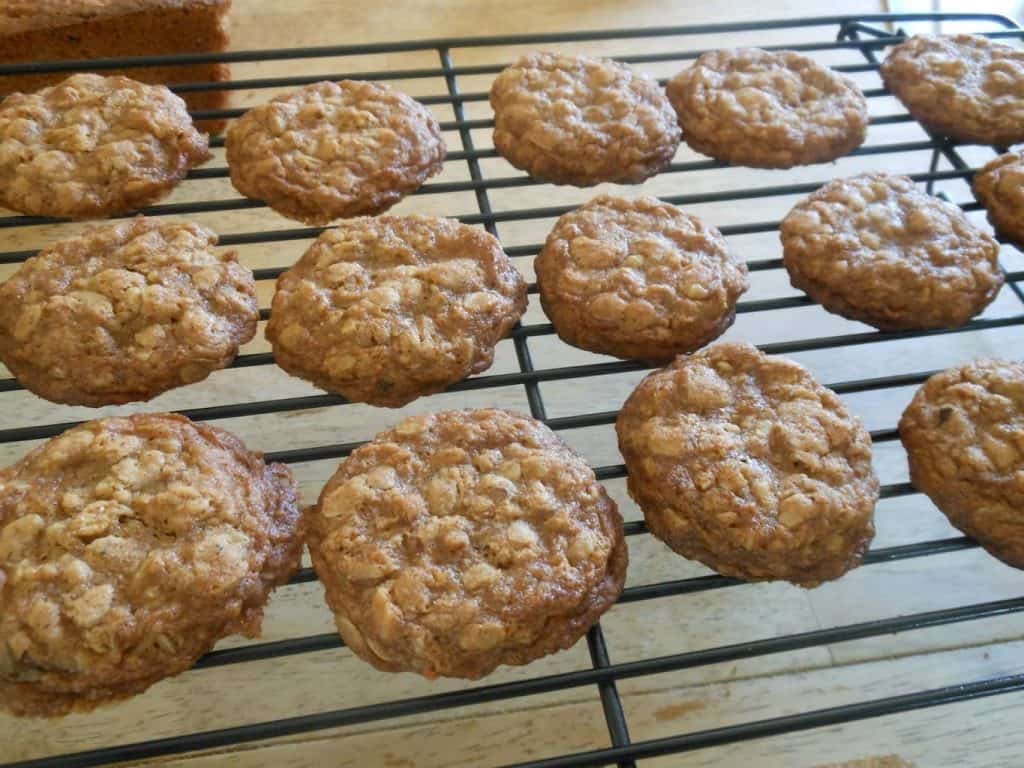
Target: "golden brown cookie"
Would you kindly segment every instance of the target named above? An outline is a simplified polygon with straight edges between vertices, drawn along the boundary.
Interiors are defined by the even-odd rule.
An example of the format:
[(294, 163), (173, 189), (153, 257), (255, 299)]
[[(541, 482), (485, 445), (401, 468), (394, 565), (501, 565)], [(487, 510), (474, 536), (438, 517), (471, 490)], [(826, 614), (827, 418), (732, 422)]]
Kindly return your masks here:
[(973, 179), (973, 189), (977, 198), (986, 209), (989, 220), (1001, 235), (1011, 240), (1019, 246), (1024, 246), (1024, 155), (1015, 152), (1001, 155), (988, 163), (976, 172)]
[(91, 421), (43, 444), (11, 467), (0, 469), (0, 707), (17, 715), (54, 716), (83, 711), (142, 692), (153, 683), (186, 670), (225, 636), (238, 633), (257, 636), (270, 590), (288, 580), (299, 564), (301, 543), (295, 484), (287, 467), (267, 464), (229, 433), (166, 413)]
[(696, 151), (732, 164), (766, 168), (783, 168), (831, 161), (852, 151), (865, 140), (868, 123), (867, 103), (859, 87), (851, 80), (795, 52), (746, 48), (707, 52), (667, 84), (667, 92), (683, 131), (683, 139)]
[(936, 374), (921, 387), (899, 421), (900, 436), (907, 451), (911, 480), (916, 488), (925, 493), (958, 529), (977, 540), (989, 553), (1015, 568), (1024, 568), (1024, 364), (1014, 361), (983, 359)]
[(637, 184), (663, 170), (672, 161), (681, 139), (675, 117), (662, 88), (649, 76), (607, 59), (534, 52), (519, 59), (500, 73), (490, 88), (490, 102), (495, 115), (494, 146), (512, 165), (543, 181), (584, 187), (606, 182)]
[(906, 107), (912, 116), (932, 132), (967, 142), (1004, 146), (1024, 141), (1024, 51), (980, 36), (963, 34), (954, 36), (915, 36), (892, 49), (881, 66), (880, 72), (885, 85)]
[(254, 337), (259, 316), (253, 272), (237, 262), (237, 252), (215, 253), (216, 234), (195, 223), (139, 217), (127, 221), (99, 225), (53, 244), (25, 262), (12, 277), (0, 285), (0, 359), (27, 389), (53, 402), (97, 406), (147, 400), (171, 388), (199, 381), (233, 361), (241, 345)]
[(252, 109), (230, 125), (226, 137), (226, 150), (232, 185), (245, 196), (262, 200), (279, 213), (312, 225), (325, 225), (337, 219), (385, 211), (441, 170), (446, 152), (439, 125), (428, 109), (405, 94), (374, 82), (344, 80), (311, 84)]
[(587, 464), (543, 423), (508, 411), (486, 409), (441, 412), (409, 418), (352, 453), (341, 465), (308, 515), (310, 552), (343, 640), (356, 654), (383, 671), (415, 671), (427, 677), (481, 678), (503, 664), (521, 665), (574, 644), (616, 600), (622, 590), (628, 559), (621, 516)]
[(748, 288), (746, 264), (731, 254), (717, 229), (651, 196), (631, 199), (602, 195), (558, 219), (535, 263), (540, 298), (560, 337), (569, 344), (598, 353), (663, 362), (681, 353), (694, 351), (722, 334), (733, 323), (737, 298)]
[(58, 84), (30, 94), (13, 93), (0, 103), (0, 205), (31, 215), (82, 218), (99, 217), (144, 206), (163, 198), (183, 179), (189, 170), (210, 158), (206, 137), (195, 129), (183, 101), (164, 86), (146, 85), (122, 76), (103, 77), (95, 74), (75, 74)]
[(626, 401), (616, 423), (619, 445), (627, 467), (629, 493), (643, 511), (649, 530), (681, 555), (699, 561), (722, 574), (748, 580), (785, 580), (807, 588), (838, 577), (860, 563), (874, 534), (873, 513), (880, 487), (871, 465), (871, 438), (864, 427), (833, 392), (820, 385), (804, 367), (783, 358), (767, 356), (746, 343), (719, 343), (646, 376)]
[(806, 292), (828, 310), (847, 318), (862, 321), (882, 330), (905, 330), (956, 327), (965, 324), (994, 300), (1005, 280), (998, 261), (999, 243), (968, 220), (959, 207), (917, 190), (910, 177), (871, 173), (829, 182), (794, 207), (781, 223), (784, 263), (794, 287)]
[(266, 334), (273, 347), (275, 360), (284, 370), (354, 401), (397, 408), (420, 396), (439, 391), (492, 365), (495, 344), (514, 326), (526, 308), (526, 282), (510, 263), (497, 239), (482, 230), (448, 219), (418, 216), (351, 219), (323, 233), (297, 263), (279, 277)]

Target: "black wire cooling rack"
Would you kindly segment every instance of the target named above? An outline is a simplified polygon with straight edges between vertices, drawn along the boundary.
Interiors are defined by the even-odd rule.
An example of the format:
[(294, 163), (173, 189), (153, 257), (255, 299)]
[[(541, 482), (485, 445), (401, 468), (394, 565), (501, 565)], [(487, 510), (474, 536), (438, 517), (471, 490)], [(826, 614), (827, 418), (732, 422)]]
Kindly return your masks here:
[[(171, 756), (328, 729), (596, 685), (612, 746), (518, 764), (535, 768), (608, 765), (631, 766), (640, 760), (1024, 690), (1024, 673), (645, 741), (632, 741), (616, 683), (623, 680), (772, 654), (1024, 612), (1024, 596), (889, 618), (623, 663), (611, 663), (600, 625), (586, 636), (591, 668), (498, 684), (475, 684), (464, 689), (6, 764), (0, 768), (85, 767)], [(537, 184), (525, 176), (490, 178), (480, 162), (497, 156), (493, 149), (475, 148), (473, 130), (492, 128), (493, 120), (467, 118), (466, 104), (487, 100), (486, 92), (461, 92), (460, 78), (498, 73), (502, 64), (455, 66), (451, 52), (500, 46), (534, 46), (621, 40), (656, 40), (673, 37), (821, 28), (822, 40), (770, 47), (816, 52), (843, 50), (856, 52), (859, 61), (835, 67), (841, 71), (868, 73), (877, 70), (877, 54), (902, 37), (901, 23), (934, 22), (987, 25), (991, 37), (1019, 39), (1024, 32), (1008, 19), (986, 13), (831, 17), (682, 27), (430, 40), (398, 43), (234, 52), (214, 55), (176, 55), (0, 66), (0, 91), (3, 75), (218, 61), (242, 63), (435, 51), (436, 67), (360, 72), (353, 77), (378, 80), (444, 79), (448, 93), (420, 98), (424, 103), (449, 106), (455, 119), (442, 122), (442, 130), (456, 132), (463, 149), (448, 153), (448, 164), (466, 163), (469, 180), (425, 184), (418, 195), (472, 192), (478, 211), (457, 217), (498, 235), (498, 223), (557, 217), (573, 206), (505, 210), (491, 201), (493, 191)], [(452, 387), (452, 392), (522, 386), (532, 415), (558, 431), (613, 423), (615, 411), (549, 418), (540, 384), (642, 370), (642, 362), (617, 361), (535, 368), (529, 339), (553, 334), (550, 323), (517, 326), (512, 335), (518, 371), (477, 376)], [(958, 329), (901, 333), (860, 332), (766, 343), (760, 347), (769, 353), (795, 353), (1024, 325), (1021, 307), (1008, 316), (977, 319)], [(931, 190), (936, 181), (971, 178), (972, 169), (952, 141), (927, 135), (926, 140), (862, 146), (854, 155), (880, 155), (930, 151), (931, 166), (912, 176)], [(213, 651), (195, 666), (199, 670), (341, 647), (339, 636), (329, 633)], [(324, 394), (185, 409), (181, 412), (196, 420), (222, 419), (342, 405), (343, 398)], [(732, 587), (741, 582), (717, 574), (626, 588), (620, 604)], [(691, 205), (810, 193), (820, 182), (665, 196), (672, 204)], [(963, 536), (874, 549), (866, 557), (867, 565), (969, 549), (976, 544)], [(296, 86), (344, 74), (235, 79), (232, 83), (191, 83), (174, 88), (180, 93)], [(236, 198), (155, 205), (144, 210), (149, 215), (210, 213), (262, 207), (260, 202)], [(841, 395), (917, 385), (934, 372), (928, 371), (828, 383)], [(322, 228), (290, 228), (221, 235), (221, 245), (271, 243), (314, 238)], [(361, 443), (349, 442), (271, 452), (266, 458), (293, 464), (345, 456)], [(57, 435), (78, 421), (0, 429), (0, 444), (36, 440)], [(812, 305), (806, 296), (741, 301), (740, 314)], [(632, 65), (694, 58), (701, 50), (673, 51), (620, 57)], [(773, 232), (778, 221), (722, 225), (725, 236)], [(720, 162), (702, 159), (671, 165), (669, 173), (694, 173), (724, 168)], [(57, 220), (23, 216), (0, 217), (0, 229), (50, 224)], [(1006, 270), (1008, 288), (1024, 306), (1024, 271)], [(270, 354), (240, 355), (233, 367), (272, 366)], [(882, 499), (915, 494), (909, 482), (884, 485)], [(225, 167), (193, 169), (189, 179), (225, 179)], [(33, 250), (0, 251), (0, 264), (16, 264), (34, 254)], [(780, 270), (780, 258), (748, 261), (751, 272)], [(237, 117), (244, 109), (195, 111), (196, 119)], [(625, 466), (612, 464), (595, 469), (601, 479), (624, 478)], [(903, 112), (872, 118), (872, 126), (912, 121)], [(510, 257), (533, 256), (539, 245), (506, 247)], [(898, 439), (895, 428), (872, 432), (876, 445)], [(284, 266), (255, 270), (258, 280), (276, 278)], [(627, 535), (645, 534), (643, 521), (626, 523)], [(22, 389), (14, 379), (2, 379), (0, 394)], [(316, 575), (306, 567), (294, 582), (312, 582)], [(868, 97), (886, 96), (884, 88), (865, 89)], [(977, 202), (968, 202), (963, 209), (977, 211)]]

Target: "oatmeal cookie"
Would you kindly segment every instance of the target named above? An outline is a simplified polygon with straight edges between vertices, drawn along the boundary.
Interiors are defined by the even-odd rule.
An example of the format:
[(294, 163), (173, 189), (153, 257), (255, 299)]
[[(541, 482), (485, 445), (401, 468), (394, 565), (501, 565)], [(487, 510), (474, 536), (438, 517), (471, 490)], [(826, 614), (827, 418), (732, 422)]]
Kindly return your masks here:
[(910, 177), (871, 173), (829, 182), (794, 207), (780, 224), (784, 263), (793, 286), (809, 294), (830, 312), (886, 330), (932, 329), (961, 326), (993, 302), (1005, 280), (998, 262), (999, 244), (969, 221), (959, 207), (917, 190)]
[(383, 671), (415, 671), (427, 677), (481, 678), (502, 664), (521, 665), (574, 644), (615, 601), (623, 588), (628, 556), (619, 512), (586, 463), (543, 423), (508, 411), (486, 409), (443, 412), (409, 418), (352, 453), (341, 465), (308, 515), (310, 551), (342, 638), (355, 653)]
[(279, 277), (265, 336), (273, 346), (274, 359), (284, 370), (354, 401), (397, 408), (420, 396), (436, 392), (492, 365), (495, 344), (514, 326), (526, 308), (526, 283), (510, 262), (496, 239), (482, 230), (447, 219), (418, 216), (356, 218), (323, 233), (296, 264)]
[(881, 66), (880, 72), (885, 85), (904, 105), (915, 119), (932, 132), (967, 142), (1003, 146), (1024, 141), (1024, 51), (980, 36), (963, 34), (954, 36), (915, 36), (893, 48)]
[(917, 393), (899, 421), (900, 436), (907, 451), (911, 480), (916, 488), (925, 493), (958, 529), (977, 540), (989, 553), (1012, 566), (1024, 569), (1024, 364), (1014, 361), (983, 359), (932, 376)]
[(257, 636), (270, 590), (288, 580), (299, 564), (301, 522), (292, 475), (284, 465), (267, 465), (231, 434), (168, 413), (91, 421), (43, 444), (11, 467), (0, 469), (0, 707), (20, 716), (56, 716), (83, 711), (142, 692), (153, 683), (186, 670), (226, 635)]
[(783, 358), (766, 356), (750, 345), (719, 343), (646, 376), (627, 400), (615, 425), (627, 468), (629, 493), (642, 508), (649, 530), (679, 554), (699, 561), (725, 575), (750, 580), (785, 580), (807, 588), (838, 577), (859, 564), (874, 534), (873, 513), (880, 486), (871, 466), (871, 438), (859, 419), (851, 416), (839, 398), (799, 365)]
[(134, 219), (91, 227), (81, 234), (54, 243), (24, 263), (14, 275), (0, 285), (0, 358), (28, 390), (57, 403), (97, 406), (147, 400), (171, 388), (199, 381), (233, 361), (240, 345), (254, 338), (259, 316), (253, 273), (237, 262), (237, 252), (215, 253), (216, 234), (195, 223), (139, 217)]
[(542, 304), (561, 338), (569, 344), (598, 353), (663, 362), (681, 353), (694, 351), (722, 334), (733, 323), (737, 298), (748, 288), (746, 264), (729, 253), (723, 237), (715, 228), (653, 197), (630, 199), (604, 195), (559, 218), (534, 264)]
[(195, 129), (183, 101), (164, 86), (143, 84), (122, 76), (103, 77), (95, 74), (75, 74), (58, 84), (30, 94), (11, 94), (0, 103), (0, 205), (30, 215), (82, 218), (99, 217), (144, 206), (163, 198), (183, 179), (189, 170), (210, 158), (206, 136)]
[(665, 169), (675, 155), (681, 137), (675, 117), (662, 88), (650, 77), (611, 60), (535, 52), (519, 59), (500, 73), (490, 88), (490, 101), (495, 117), (493, 140), (496, 150), (512, 165), (543, 181), (584, 187), (606, 182), (637, 184)]
[(1001, 235), (1011, 240), (1020, 247), (1024, 247), (1024, 153), (1007, 153), (996, 158), (985, 165), (974, 175), (973, 188), (976, 197), (986, 209), (989, 220)]
[(441, 170), (446, 152), (439, 125), (428, 109), (405, 94), (371, 81), (316, 82), (250, 110), (229, 126), (226, 137), (226, 153), (232, 184), (245, 196), (265, 201), (271, 208), (284, 215), (312, 225), (325, 225), (337, 219), (385, 211)]
[(791, 51), (770, 52), (755, 48), (711, 51), (700, 56), (693, 65), (669, 81), (666, 89), (683, 131), (683, 138), (692, 149), (728, 163), (763, 168), (780, 168), (828, 162), (847, 154), (864, 142), (868, 124), (868, 105), (856, 83), (807, 57)]

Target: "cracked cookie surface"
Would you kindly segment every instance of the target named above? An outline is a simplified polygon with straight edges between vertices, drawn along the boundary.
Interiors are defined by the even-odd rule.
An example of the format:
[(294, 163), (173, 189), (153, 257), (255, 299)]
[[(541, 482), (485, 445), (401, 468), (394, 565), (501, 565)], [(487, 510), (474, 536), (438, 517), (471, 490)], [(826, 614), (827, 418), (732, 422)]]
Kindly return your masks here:
[(998, 261), (999, 243), (969, 221), (959, 207), (917, 190), (911, 178), (877, 173), (833, 180), (796, 205), (781, 223), (783, 260), (793, 286), (806, 292), (830, 311), (886, 331), (958, 327), (974, 317), (993, 301), (1005, 281)]
[(915, 36), (893, 48), (881, 65), (880, 72), (886, 86), (919, 122), (934, 132), (963, 141), (1005, 147), (1024, 140), (1024, 51), (983, 37), (967, 34), (952, 36)]
[(500, 73), (490, 88), (490, 102), (495, 114), (494, 147), (515, 167), (542, 181), (588, 187), (603, 182), (637, 184), (661, 171), (670, 163), (679, 145), (679, 126), (663, 90), (653, 78), (610, 60), (535, 52), (519, 59)]
[(342, 637), (356, 654), (384, 671), (414, 671), (429, 677), (480, 678), (502, 664), (523, 664), (574, 644), (616, 600), (622, 589), (628, 557), (618, 510), (585, 462), (543, 423), (508, 411), (486, 409), (442, 412), (408, 418), (352, 453), (339, 467), (309, 514), (309, 548)]
[(1015, 567), (1024, 569), (1024, 364), (1014, 361), (983, 359), (933, 375), (916, 394), (899, 422), (900, 435), (907, 452), (913, 486), (927, 494), (953, 525), (982, 544), (992, 555)]
[(987, 211), (989, 221), (1001, 235), (1011, 240), (1020, 247), (1024, 242), (1024, 154), (1012, 152), (1001, 155), (989, 162), (975, 173), (972, 184), (975, 194)]
[(558, 219), (535, 263), (540, 299), (562, 340), (586, 350), (626, 358), (665, 361), (681, 353), (692, 352), (721, 335), (733, 323), (737, 298), (748, 288), (746, 264), (730, 253), (721, 234), (713, 227), (671, 205), (650, 197), (627, 199), (603, 194)]
[(263, 201), (281, 214), (312, 225), (325, 225), (337, 219), (383, 212), (420, 187), (426, 179), (440, 171), (447, 151), (438, 123), (426, 107), (405, 94), (378, 83), (364, 81), (317, 82), (251, 109), (229, 125), (226, 137), (226, 149), (232, 184), (245, 196)]
[(852, 151), (865, 140), (868, 121), (867, 103), (858, 86), (847, 78), (796, 52), (745, 49), (711, 51), (700, 56), (693, 65), (669, 81), (666, 89), (682, 128), (684, 140), (696, 151), (732, 164), (769, 168), (783, 168), (831, 161)]
[(287, 467), (266, 463), (231, 434), (166, 413), (91, 421), (55, 437), (0, 473), (0, 708), (19, 715), (54, 716), (85, 710), (139, 693), (157, 681), (188, 669), (221, 638), (236, 633), (257, 636), (269, 593), (298, 568), (301, 546), (295, 484)]
[(144, 206), (165, 197), (189, 171), (209, 158), (207, 137), (196, 130), (183, 101), (164, 86), (147, 85), (122, 76), (105, 77), (93, 74), (75, 74), (58, 84), (29, 94), (12, 93), (0, 103), (0, 204), (25, 214), (79, 219), (99, 217)]
[(139, 217), (122, 222), (98, 225), (46, 247), (0, 286), (0, 358), (27, 389), (53, 402), (97, 406), (147, 400), (171, 388), (196, 382), (231, 363), (241, 345), (254, 338), (259, 315), (253, 273), (237, 262), (237, 252), (215, 253), (216, 234), (196, 223)]
[(526, 308), (526, 283), (505, 254), (496, 238), (480, 229), (450, 219), (416, 216), (384, 216), (349, 220), (323, 233), (300, 260), (279, 278), (266, 331), (277, 363), (286, 371), (354, 401), (398, 408), (421, 395), (437, 392), (492, 365), (495, 344), (509, 332)]
[(860, 563), (874, 534), (873, 511), (880, 487), (871, 465), (871, 439), (866, 429), (833, 392), (820, 385), (805, 368), (789, 360), (765, 355), (748, 344), (719, 343), (648, 375), (627, 399), (615, 426), (627, 468), (629, 494), (641, 506), (650, 531), (682, 556), (698, 560), (721, 574), (749, 580), (786, 580), (807, 588), (838, 577)]

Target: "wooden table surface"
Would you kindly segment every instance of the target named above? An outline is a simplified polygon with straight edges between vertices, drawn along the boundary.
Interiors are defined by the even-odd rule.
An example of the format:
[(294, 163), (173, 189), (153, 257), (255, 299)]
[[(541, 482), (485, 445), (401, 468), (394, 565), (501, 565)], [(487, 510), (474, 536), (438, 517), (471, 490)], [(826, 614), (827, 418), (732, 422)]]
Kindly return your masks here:
[[(1014, 614), (619, 681), (619, 689), (633, 740), (651, 739), (1022, 672), (1024, 668), (1024, 615)], [(783, 584), (749, 585), (618, 605), (601, 622), (615, 663), (1022, 595), (1024, 577), (976, 548), (867, 566), (811, 592)], [(343, 649), (187, 672), (124, 704), (50, 723), (0, 717), (0, 763), (455, 690), (477, 684), (378, 673)], [(753, 10), (765, 18), (882, 10), (874, 3), (775, 0), (705, 3), (664, 0), (592, 0), (481, 2), (450, 0), (344, 3), (333, 0), (236, 0), (232, 20), (236, 49), (380, 41), (443, 36), (682, 24), (747, 19)], [(610, 745), (597, 689), (591, 686), (284, 738), (163, 760), (179, 768), (334, 766), (408, 768), (498, 765)], [(1022, 766), (1024, 694), (1010, 694), (640, 762), (642, 766), (743, 766), (801, 768), (856, 760), (855, 765)], [(428, 397), (397, 412), (355, 405), (219, 420), (254, 447), (269, 451), (365, 439), (409, 413), (455, 406), (499, 405), (528, 410), (522, 386)], [(1024, 330), (1014, 327), (796, 353), (825, 383), (946, 367), (982, 354), (1020, 354)], [(866, 169), (926, 172), (929, 151), (862, 155), (828, 165), (777, 172), (734, 168), (659, 176), (634, 191), (674, 195), (826, 180)], [(270, 366), (222, 371), (201, 384), (169, 393), (147, 405), (102, 409), (100, 413), (165, 410), (314, 394), (316, 390)], [(862, 332), (868, 328), (809, 307), (742, 314), (727, 338), (763, 342)], [(818, 40), (836, 31), (815, 28), (754, 34), (552, 45), (552, 49), (614, 54)], [(270, 601), (262, 642), (333, 631), (318, 583), (283, 587)], [(876, 548), (957, 536), (924, 497), (910, 494), (880, 502)], [(541, 387), (551, 417), (616, 410), (641, 373), (546, 383)], [(438, 66), (436, 51), (237, 65), (236, 77)], [(646, 535), (631, 537), (630, 586), (707, 574)], [(50, 405), (23, 392), (0, 393), (0, 429), (96, 417), (96, 411)], [(707, 203), (687, 208), (718, 225), (778, 220), (800, 196), (767, 195), (737, 203)], [(907, 387), (849, 395), (846, 400), (872, 429), (891, 429), (915, 388)], [(491, 190), (496, 210), (580, 203), (599, 191), (533, 186)], [(498, 683), (590, 667), (585, 642), (524, 668), (503, 668), (484, 682)], [(222, 234), (297, 226), (263, 209), (195, 215)], [(610, 424), (563, 433), (595, 466), (620, 463)], [(410, 197), (395, 210), (455, 215), (478, 211), (471, 192)], [(242, 261), (253, 267), (290, 265), (309, 240), (242, 246)], [(537, 368), (601, 361), (544, 335), (529, 341)], [(2, 250), (37, 247), (75, 229), (70, 225), (5, 228)], [(509, 247), (542, 242), (551, 219), (501, 222), (498, 233)], [(749, 260), (779, 258), (777, 232), (729, 237), (730, 245)], [(876, 466), (883, 483), (906, 482), (905, 457), (896, 441), (876, 445)], [(753, 273), (747, 301), (796, 295), (778, 269)], [(184, 183), (171, 201), (236, 198), (226, 179)], [(313, 501), (336, 460), (296, 464), (305, 500)], [(925, 140), (915, 124), (873, 125), (867, 145)], [(455, 49), (455, 64), (501, 63), (525, 49)], [(424, 78), (394, 83), (415, 96), (446, 93), (443, 78)], [(1018, 300), (1006, 289), (984, 317), (1019, 315)], [(502, 342), (491, 374), (518, 370), (511, 342)], [(620, 479), (607, 483), (628, 520), (639, 519)], [(518, 175), (504, 160), (486, 159), (480, 164), (488, 178)], [(14, 461), (34, 443), (0, 444), (0, 463)], [(459, 77), (462, 91), (486, 91), (491, 75)], [(449, 162), (439, 181), (468, 180), (465, 162)], [(901, 112), (892, 98), (871, 98), (873, 116)], [(970, 199), (965, 184), (956, 180), (940, 185), (956, 202)], [(239, 91), (238, 105), (259, 103), (276, 90)], [(644, 66), (656, 76), (670, 76), (685, 64), (677, 61)], [(818, 56), (829, 64), (859, 61), (853, 51)], [(489, 117), (487, 102), (469, 102), (468, 118)], [(489, 129), (472, 131), (477, 147), (491, 147)], [(535, 296), (525, 322), (545, 321)], [(1020, 270), (1024, 259), (1007, 247), (1006, 266)], [(855, 76), (865, 88), (879, 88), (875, 72)], [(967, 150), (973, 165), (993, 156), (990, 150)], [(273, 285), (261, 283), (261, 306), (267, 306)], [(244, 352), (267, 351), (261, 334)], [(449, 105), (435, 107), (440, 120), (454, 119)], [(462, 149), (457, 133), (447, 134), (450, 151)], [(517, 258), (517, 266), (532, 277), (530, 258)], [(678, 161), (700, 159), (683, 146)], [(220, 149), (211, 166), (224, 166)]]

